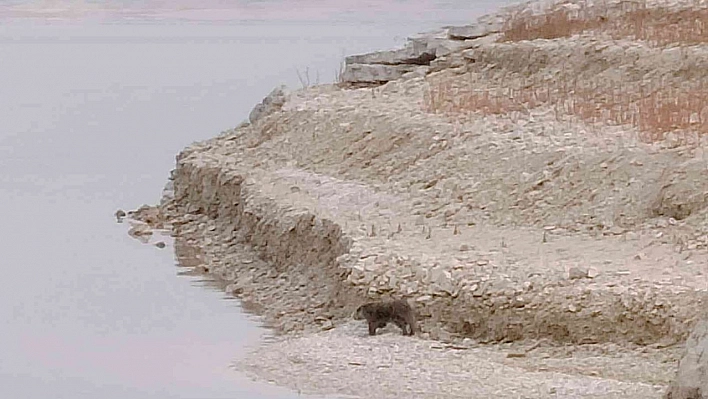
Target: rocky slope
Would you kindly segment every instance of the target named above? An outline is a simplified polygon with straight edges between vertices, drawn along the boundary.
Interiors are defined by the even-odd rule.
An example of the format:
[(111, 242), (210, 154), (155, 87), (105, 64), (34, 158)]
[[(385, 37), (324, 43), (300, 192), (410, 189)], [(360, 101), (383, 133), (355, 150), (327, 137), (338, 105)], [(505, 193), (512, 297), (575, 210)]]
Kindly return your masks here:
[[(696, 4), (659, 3), (628, 7), (625, 3), (567, 3), (517, 6), (475, 24), (413, 39), (405, 49), (348, 57), (342, 84), (319, 86), (289, 94), (278, 89), (252, 112), (250, 123), (185, 149), (178, 157), (170, 192), (158, 207), (145, 207), (130, 216), (147, 224), (134, 232), (166, 227), (177, 237), (176, 249), (183, 262), (224, 280), (224, 286), (286, 336), (241, 364), (246, 371), (308, 392), (356, 392), (316, 373), (351, 372), (366, 380), (379, 372), (380, 361), (366, 361), (379, 345), (394, 345), (385, 362), (393, 370), (413, 370), (409, 386), (399, 386), (392, 371), (390, 383), (366, 396), (392, 397), (401, 390), (415, 397), (453, 397), (493, 393), (502, 397), (546, 397), (553, 392), (569, 397), (658, 397), (673, 375), (679, 349), (705, 306), (708, 277), (708, 161), (705, 155), (708, 104), (703, 97), (708, 48), (699, 28), (679, 24), (681, 35), (667, 37), (660, 28), (676, 15), (708, 20)], [(348, 315), (362, 300), (389, 296), (407, 297), (419, 312), (423, 338), (447, 343), (445, 355), (422, 341), (390, 337), (362, 341)], [(477, 391), (464, 383), (483, 371), (471, 366), (468, 376), (454, 375), (452, 364), (474, 360), (496, 367), (511, 360), (515, 384), (502, 372)], [(280, 352), (294, 354), (307, 351), (291, 363), (277, 362)], [(482, 348), (495, 348), (510, 357), (501, 363)], [(574, 360), (561, 360), (557, 347), (568, 344)], [(592, 363), (579, 354), (591, 348)]]

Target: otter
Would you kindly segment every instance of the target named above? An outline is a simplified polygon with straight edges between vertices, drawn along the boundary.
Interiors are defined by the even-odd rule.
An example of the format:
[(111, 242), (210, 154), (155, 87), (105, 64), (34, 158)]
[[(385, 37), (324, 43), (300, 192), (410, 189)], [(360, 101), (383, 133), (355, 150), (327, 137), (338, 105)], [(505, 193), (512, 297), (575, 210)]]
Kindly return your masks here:
[(385, 327), (390, 322), (396, 324), (402, 331), (403, 335), (414, 335), (417, 329), (415, 315), (413, 310), (407, 302), (402, 299), (391, 300), (365, 303), (357, 308), (351, 317), (356, 320), (367, 320), (368, 324), (369, 335), (376, 335), (376, 329)]

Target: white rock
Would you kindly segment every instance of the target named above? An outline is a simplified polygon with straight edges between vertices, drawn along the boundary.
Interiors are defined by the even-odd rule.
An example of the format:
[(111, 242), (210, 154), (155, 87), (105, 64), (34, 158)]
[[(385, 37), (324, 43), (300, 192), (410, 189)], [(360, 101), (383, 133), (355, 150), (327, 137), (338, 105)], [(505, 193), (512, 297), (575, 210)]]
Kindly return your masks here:
[(433, 299), (431, 295), (424, 295), (417, 298), (416, 297), (416, 302), (428, 302)]

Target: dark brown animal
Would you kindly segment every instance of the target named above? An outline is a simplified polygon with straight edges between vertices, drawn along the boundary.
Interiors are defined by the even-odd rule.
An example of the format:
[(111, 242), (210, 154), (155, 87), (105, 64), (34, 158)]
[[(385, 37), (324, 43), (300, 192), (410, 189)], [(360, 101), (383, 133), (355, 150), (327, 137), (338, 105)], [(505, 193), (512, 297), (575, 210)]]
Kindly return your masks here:
[(402, 329), (403, 335), (414, 335), (417, 330), (415, 315), (413, 310), (407, 302), (403, 300), (386, 300), (388, 301), (369, 302), (358, 307), (355, 311), (352, 316), (356, 320), (367, 320), (368, 324), (369, 335), (375, 335), (378, 328), (384, 328), (390, 321)]

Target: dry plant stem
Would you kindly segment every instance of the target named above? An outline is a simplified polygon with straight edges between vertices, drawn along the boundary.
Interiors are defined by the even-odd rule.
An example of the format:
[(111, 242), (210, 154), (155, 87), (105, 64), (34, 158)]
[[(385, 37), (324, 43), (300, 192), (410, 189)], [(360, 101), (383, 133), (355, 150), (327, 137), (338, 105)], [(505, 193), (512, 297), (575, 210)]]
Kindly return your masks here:
[(663, 140), (672, 131), (685, 145), (696, 145), (700, 137), (708, 133), (708, 85), (705, 79), (683, 85), (689, 87), (678, 87), (676, 82), (652, 82), (655, 87), (646, 87), (644, 80), (624, 83), (618, 86), (602, 85), (595, 82), (583, 82), (562, 77), (554, 81), (538, 85), (529, 82), (519, 87), (480, 87), (481, 78), (475, 78), (470, 74), (469, 85), (455, 86), (449, 81), (430, 82), (423, 106), (427, 112), (449, 115), (453, 117), (460, 114), (479, 113), (483, 115), (506, 114), (517, 112), (528, 113), (528, 110), (544, 106), (552, 107), (557, 116), (573, 116), (590, 123), (620, 126), (629, 125), (639, 130), (641, 141), (650, 143)]
[(601, 2), (592, 5), (582, 4), (576, 9), (558, 7), (544, 14), (534, 15), (529, 12), (524, 12), (509, 16), (506, 22), (502, 41), (515, 41), (541, 39), (552, 39), (568, 37), (585, 32), (601, 32), (617, 39), (630, 37), (659, 46), (672, 44), (690, 45), (708, 43), (708, 10), (700, 1), (695, 1), (695, 6), (678, 10), (666, 8), (648, 8), (644, 2), (611, 4)]

